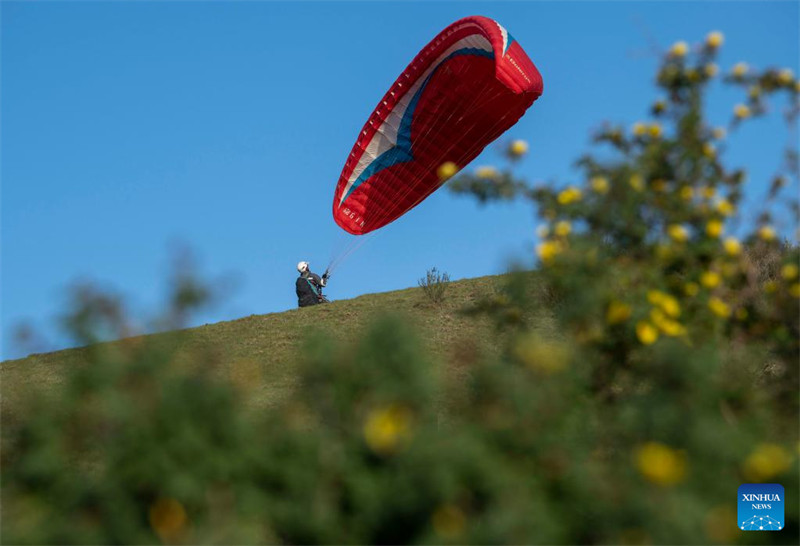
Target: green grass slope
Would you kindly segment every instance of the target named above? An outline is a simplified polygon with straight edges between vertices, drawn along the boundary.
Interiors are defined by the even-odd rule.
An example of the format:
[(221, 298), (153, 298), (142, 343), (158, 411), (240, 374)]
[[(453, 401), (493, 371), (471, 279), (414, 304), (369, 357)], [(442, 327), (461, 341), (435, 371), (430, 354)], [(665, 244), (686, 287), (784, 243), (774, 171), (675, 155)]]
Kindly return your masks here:
[[(478, 356), (478, 352), (499, 351), (496, 330), (486, 318), (463, 315), (462, 311), (474, 302), (495, 292), (503, 281), (504, 276), (489, 276), (450, 282), (443, 303), (435, 304), (428, 299), (421, 288), (412, 288), (385, 293), (371, 294), (318, 306), (262, 315), (254, 315), (236, 320), (207, 325), (182, 331), (180, 336), (157, 334), (148, 337), (162, 338), (165, 343), (180, 344), (179, 354), (191, 359), (192, 350), (199, 347), (212, 347), (219, 353), (220, 373), (226, 374), (235, 381), (248, 385), (252, 405), (265, 407), (277, 402), (289, 394), (296, 384), (296, 367), (304, 339), (315, 330), (321, 330), (334, 337), (345, 341), (354, 340), (376, 316), (389, 312), (401, 315), (413, 324), (423, 342), (440, 363), (454, 368)], [(0, 363), (0, 389), (4, 417), (12, 416), (24, 406), (35, 408), (37, 398), (54, 392), (69, 369), (85, 361), (87, 347), (42, 354)], [(102, 345), (108, 350), (123, 349), (126, 345), (141, 342), (143, 338), (131, 338)]]

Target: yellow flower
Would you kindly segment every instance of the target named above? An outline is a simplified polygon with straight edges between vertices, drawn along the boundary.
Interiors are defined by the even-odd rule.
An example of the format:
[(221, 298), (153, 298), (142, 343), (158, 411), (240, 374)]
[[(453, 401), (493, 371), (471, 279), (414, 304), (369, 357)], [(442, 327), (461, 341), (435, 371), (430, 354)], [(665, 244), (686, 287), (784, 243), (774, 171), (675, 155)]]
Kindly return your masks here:
[(747, 63), (740, 62), (733, 66), (732, 75), (737, 78), (741, 78), (749, 71), (749, 67)]
[(700, 192), (703, 197), (707, 199), (711, 199), (715, 196), (716, 192), (715, 188), (709, 186), (705, 186), (700, 188)]
[(721, 214), (725, 216), (729, 216), (733, 214), (735, 209), (734, 205), (730, 203), (727, 199), (720, 199), (715, 205), (715, 209)]
[(644, 188), (644, 181), (641, 175), (635, 174), (631, 176), (629, 182), (630, 186), (635, 190), (641, 192)]
[(789, 288), (789, 292), (791, 296), (796, 298), (800, 298), (800, 283), (793, 283)]
[(434, 531), (441, 539), (450, 540), (457, 538), (463, 533), (466, 526), (466, 518), (463, 512), (457, 506), (451, 505), (444, 505), (437, 508), (432, 517), (432, 523)]
[(704, 155), (709, 158), (713, 158), (716, 157), (716, 149), (714, 145), (710, 143), (706, 142), (705, 144), (704, 142), (702, 149), (703, 155)]
[(639, 321), (636, 326), (636, 333), (639, 340), (642, 344), (647, 345), (653, 344), (659, 337), (658, 331), (655, 326), (646, 321)]
[(523, 155), (528, 152), (529, 146), (525, 140), (517, 139), (512, 142), (509, 148), (509, 153), (515, 157), (519, 157)]
[(632, 131), (635, 136), (643, 136), (647, 130), (646, 126), (644, 123), (640, 122), (635, 122), (632, 127)]
[(724, 139), (726, 136), (726, 131), (723, 127), (718, 127), (713, 129), (712, 134), (713, 138), (720, 140)]
[(778, 288), (778, 283), (773, 280), (769, 280), (763, 283), (763, 288), (765, 292), (771, 294), (776, 292)]
[(170, 498), (160, 498), (150, 507), (148, 513), (150, 525), (162, 541), (167, 542), (177, 542), (185, 527), (188, 520), (185, 510), (181, 503), (174, 499)]
[(684, 57), (688, 52), (689, 48), (687, 43), (683, 41), (679, 41), (674, 44), (670, 49), (670, 55), (677, 57)]
[(723, 230), (723, 225), (721, 221), (717, 220), (710, 220), (706, 225), (705, 231), (708, 236), (714, 238), (718, 238), (721, 234)]
[(700, 280), (700, 284), (707, 288), (713, 288), (719, 285), (721, 278), (717, 272), (713, 271), (706, 271), (701, 274)]
[(544, 264), (550, 264), (554, 259), (562, 250), (561, 244), (556, 241), (545, 241), (536, 246), (536, 251), (538, 256)]
[(681, 225), (677, 224), (672, 224), (667, 227), (667, 232), (670, 238), (671, 238), (677, 242), (684, 242), (688, 240), (689, 234), (687, 228)]
[(708, 48), (714, 49), (718, 48), (723, 44), (724, 40), (724, 36), (721, 32), (717, 31), (711, 31), (706, 37), (706, 44)]
[(476, 177), (484, 179), (494, 179), (498, 177), (498, 173), (497, 169), (491, 166), (481, 166), (476, 169)]
[(731, 310), (729, 306), (718, 297), (711, 297), (708, 302), (708, 306), (711, 311), (716, 315), (722, 318), (728, 318), (731, 314)]
[(718, 74), (719, 68), (715, 63), (707, 63), (703, 68), (704, 72), (707, 77), (712, 78)]
[(776, 233), (774, 229), (770, 226), (762, 226), (758, 231), (758, 235), (762, 240), (767, 241), (773, 241), (776, 237)]
[(566, 221), (559, 221), (555, 226), (554, 231), (557, 236), (563, 237), (568, 236), (572, 229), (570, 222)]
[(542, 239), (546, 238), (549, 234), (550, 233), (550, 229), (548, 225), (544, 224), (541, 225), (536, 228), (536, 233), (539, 238)]
[(731, 256), (738, 256), (741, 252), (741, 244), (736, 238), (732, 237), (727, 237), (723, 243), (723, 247), (726, 253)]
[(665, 319), (659, 322), (658, 326), (665, 335), (672, 337), (682, 336), (686, 334), (686, 328), (681, 324), (677, 321), (670, 319)]
[(793, 81), (794, 75), (791, 69), (782, 69), (778, 74), (778, 82), (782, 85), (790, 85)]
[(367, 444), (374, 452), (384, 455), (394, 453), (408, 437), (410, 433), (412, 415), (408, 408), (396, 404), (392, 404), (371, 411), (368, 416), (363, 428), (363, 434)]
[(678, 300), (671, 295), (657, 290), (650, 290), (647, 294), (647, 298), (650, 303), (657, 306), (669, 316), (674, 318), (680, 316), (680, 306)]
[(570, 186), (562, 191), (558, 194), (557, 199), (560, 204), (565, 205), (578, 201), (582, 198), (582, 194), (581, 190), (574, 186)]
[(746, 105), (742, 104), (737, 104), (734, 109), (734, 114), (737, 118), (742, 119), (749, 117), (751, 114), (750, 108)]
[(693, 282), (689, 282), (684, 285), (684, 293), (688, 296), (695, 296), (699, 291), (699, 285)]
[(662, 129), (660, 125), (656, 123), (654, 123), (649, 126), (648, 130), (651, 137), (655, 138), (659, 138), (660, 137), (662, 133)]
[(769, 443), (764, 443), (757, 446), (755, 450), (748, 456), (743, 465), (743, 470), (746, 477), (755, 482), (762, 482), (773, 478), (789, 469), (792, 463), (792, 457), (788, 451), (780, 445)]
[(686, 453), (671, 448), (666, 445), (656, 442), (649, 442), (638, 447), (635, 452), (635, 460), (638, 471), (649, 481), (660, 486), (671, 486), (680, 482), (685, 478), (687, 467)]
[(680, 307), (678, 300), (669, 294), (665, 294), (661, 300), (659, 304), (662, 310), (669, 316), (674, 318), (679, 316), (681, 312)]
[(760, 86), (756, 85), (754, 85), (748, 88), (748, 96), (752, 99), (757, 99), (761, 94), (761, 90)]
[(650, 320), (656, 325), (660, 331), (669, 336), (674, 337), (686, 334), (686, 328), (677, 321), (666, 316), (666, 314), (659, 309), (652, 309), (650, 313)]
[(631, 316), (632, 310), (630, 306), (622, 302), (614, 300), (609, 303), (606, 315), (606, 319), (609, 324), (618, 324), (624, 322)]
[(681, 199), (685, 201), (689, 201), (693, 198), (694, 192), (692, 187), (688, 186), (682, 186), (679, 191), (679, 195)]
[(459, 168), (454, 162), (448, 161), (439, 166), (437, 170), (437, 174), (441, 183), (446, 181), (458, 172)]
[(798, 277), (800, 270), (797, 265), (792, 263), (793, 264), (785, 264), (781, 269), (781, 274), (784, 279), (789, 281), (793, 280)]
[(546, 339), (536, 334), (528, 334), (518, 339), (514, 347), (514, 354), (518, 360), (530, 368), (548, 374), (559, 372), (568, 367), (571, 352), (569, 346), (562, 342)]
[(591, 187), (596, 193), (603, 194), (607, 193), (609, 188), (609, 183), (606, 177), (599, 176), (597, 177), (593, 177), (590, 182)]

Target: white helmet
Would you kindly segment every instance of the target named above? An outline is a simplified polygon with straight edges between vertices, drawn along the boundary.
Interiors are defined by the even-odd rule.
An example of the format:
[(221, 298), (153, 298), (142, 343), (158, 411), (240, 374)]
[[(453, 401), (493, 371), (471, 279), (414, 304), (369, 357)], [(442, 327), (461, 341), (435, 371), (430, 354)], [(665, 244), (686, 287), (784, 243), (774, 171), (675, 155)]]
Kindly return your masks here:
[(302, 261), (297, 264), (297, 270), (301, 273), (302, 273), (308, 270), (309, 265), (306, 261)]

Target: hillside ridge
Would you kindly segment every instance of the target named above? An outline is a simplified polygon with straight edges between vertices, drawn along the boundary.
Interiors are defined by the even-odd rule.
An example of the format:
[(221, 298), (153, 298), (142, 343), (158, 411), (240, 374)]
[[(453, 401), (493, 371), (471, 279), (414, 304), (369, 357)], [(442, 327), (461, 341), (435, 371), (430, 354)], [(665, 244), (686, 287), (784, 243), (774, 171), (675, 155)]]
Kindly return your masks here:
[(235, 380), (252, 380), (255, 376), (260, 385), (254, 401), (257, 405), (268, 404), (287, 395), (296, 383), (296, 364), (301, 356), (304, 340), (314, 331), (321, 331), (341, 343), (352, 343), (372, 322), (374, 317), (388, 313), (399, 314), (411, 322), (423, 343), (435, 358), (442, 362), (458, 360), (465, 351), (492, 351), (497, 347), (495, 330), (488, 319), (466, 316), (462, 311), (480, 299), (495, 292), (505, 276), (501, 274), (450, 281), (443, 303), (436, 304), (429, 300), (420, 286), (364, 295), (323, 305), (244, 317), (184, 329), (142, 335), (86, 346), (30, 355), (24, 358), (0, 362), (2, 406), (4, 411), (14, 412), (24, 401), (50, 392), (68, 375), (70, 367), (82, 364), (89, 350), (123, 351), (140, 343), (161, 341), (172, 345), (178, 355), (190, 355), (194, 347), (213, 347), (219, 354), (222, 372)]

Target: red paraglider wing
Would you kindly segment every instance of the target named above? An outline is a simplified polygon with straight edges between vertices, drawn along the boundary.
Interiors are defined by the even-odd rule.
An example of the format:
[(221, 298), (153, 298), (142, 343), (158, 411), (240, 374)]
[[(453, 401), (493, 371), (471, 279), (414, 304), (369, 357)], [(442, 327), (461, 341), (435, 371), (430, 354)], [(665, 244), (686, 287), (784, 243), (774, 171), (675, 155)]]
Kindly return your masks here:
[(361, 235), (382, 227), (396, 219), (421, 202), (442, 184), (436, 171), (444, 163), (453, 162), (461, 169), (474, 159), (485, 147), (518, 121), (530, 105), (541, 95), (543, 87), (541, 75), (521, 47), (501, 25), (489, 18), (474, 16), (459, 20), (445, 29), (419, 53), (388, 91), (364, 126), (344, 166), (334, 194), (333, 215), (338, 225), (351, 234)]

